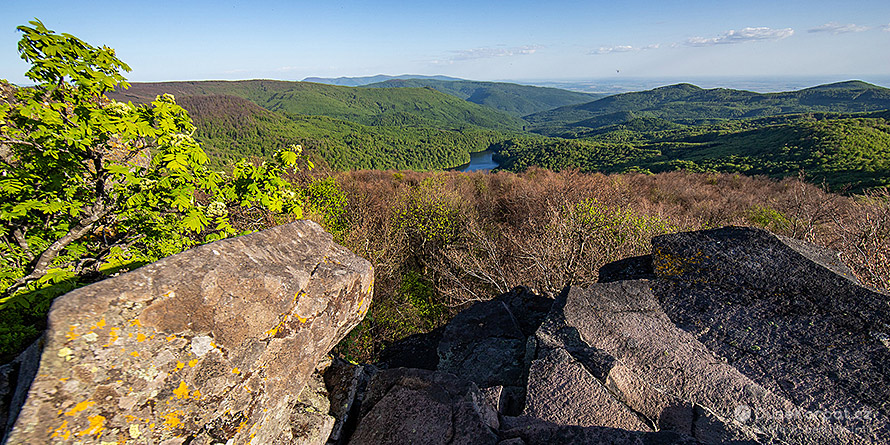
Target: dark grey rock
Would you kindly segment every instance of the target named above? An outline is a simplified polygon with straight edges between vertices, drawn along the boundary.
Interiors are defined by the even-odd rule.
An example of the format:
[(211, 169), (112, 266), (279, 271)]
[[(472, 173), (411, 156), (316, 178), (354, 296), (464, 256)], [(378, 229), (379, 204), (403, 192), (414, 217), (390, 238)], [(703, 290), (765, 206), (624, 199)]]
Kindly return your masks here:
[[(630, 431), (623, 429), (598, 426), (592, 426), (564, 425), (545, 421), (535, 418), (524, 416), (520, 417), (503, 417), (501, 435), (505, 443), (516, 443), (558, 445), (587, 445), (602, 444), (617, 445), (696, 444), (701, 443), (689, 437), (666, 431), (653, 432), (649, 431)], [(507, 442), (505, 441), (520, 439), (522, 442)]]
[(349, 440), (350, 444), (411, 443), (418, 444), (495, 444), (499, 441), (495, 433), (499, 425), (497, 415), (475, 384), (450, 374), (417, 369), (398, 368), (382, 371), (374, 376), (369, 385), (362, 404), (360, 420), (355, 431)]
[(563, 349), (551, 349), (543, 356), (532, 362), (529, 374), (524, 415), (560, 425), (603, 426), (619, 428), (634, 431), (651, 431), (650, 427), (626, 405), (614, 397), (611, 392), (582, 365)]
[(648, 279), (655, 278), (651, 255), (644, 255), (624, 259), (609, 263), (601, 267), (598, 272), (598, 282), (600, 283), (620, 281), (625, 280)]
[(759, 385), (791, 401), (803, 412), (827, 414), (839, 423), (863, 436), (881, 442), (890, 436), (890, 346), (881, 340), (890, 334), (890, 295), (860, 286), (835, 252), (751, 228), (729, 227), (721, 229), (661, 236), (653, 239), (653, 264), (660, 279), (651, 283), (655, 294), (670, 319)]

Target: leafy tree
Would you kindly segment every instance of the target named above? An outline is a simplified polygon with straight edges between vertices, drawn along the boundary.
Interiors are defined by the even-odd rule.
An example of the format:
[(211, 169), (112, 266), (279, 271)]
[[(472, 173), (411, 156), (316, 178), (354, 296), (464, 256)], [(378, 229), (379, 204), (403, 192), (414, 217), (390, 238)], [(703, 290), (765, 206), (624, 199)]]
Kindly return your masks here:
[(302, 149), (296, 145), (277, 152), (271, 161), (256, 165), (242, 160), (227, 174), (206, 168), (207, 156), (191, 136), (195, 129), (186, 111), (168, 94), (159, 95), (150, 105), (136, 105), (109, 100), (104, 93), (129, 86), (120, 72), (129, 70), (110, 47), (94, 47), (69, 34), (57, 34), (35, 20), (17, 29), (24, 34), (18, 46), (22, 58), (33, 65), (25, 75), (36, 83), (35, 87), (17, 88), (0, 80), (0, 291), (0, 309), (23, 308), (35, 314), (45, 313), (52, 297), (114, 271), (153, 261), (200, 243), (236, 234), (228, 212), (245, 207), (301, 216), (300, 196), (290, 183), (281, 178), (285, 171), (296, 166)]

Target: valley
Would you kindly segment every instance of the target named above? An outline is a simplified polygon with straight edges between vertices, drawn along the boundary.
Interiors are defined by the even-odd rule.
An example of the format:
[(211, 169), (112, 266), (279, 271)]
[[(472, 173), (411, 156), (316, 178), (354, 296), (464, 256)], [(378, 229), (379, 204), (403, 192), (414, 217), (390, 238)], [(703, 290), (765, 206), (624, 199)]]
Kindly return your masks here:
[(224, 167), (240, 156), (263, 158), (279, 147), (293, 142), (305, 146), (314, 162), (336, 171), (361, 169), (430, 170), (450, 169), (470, 163), (471, 153), (492, 150), (500, 169), (519, 172), (533, 166), (559, 170), (612, 173), (633, 172), (654, 173), (677, 170), (765, 175), (773, 178), (800, 177), (837, 191), (856, 192), (890, 185), (890, 114), (890, 89), (855, 80), (778, 93), (759, 93), (721, 88), (705, 89), (682, 83), (648, 90), (607, 96), (500, 82), (480, 82), (431, 76), (376, 76), (367, 78), (315, 79), (326, 83), (261, 80), (134, 83), (128, 90), (112, 93), (120, 101), (148, 102), (163, 91), (173, 93), (197, 123), (197, 137), (204, 145), (214, 165)]

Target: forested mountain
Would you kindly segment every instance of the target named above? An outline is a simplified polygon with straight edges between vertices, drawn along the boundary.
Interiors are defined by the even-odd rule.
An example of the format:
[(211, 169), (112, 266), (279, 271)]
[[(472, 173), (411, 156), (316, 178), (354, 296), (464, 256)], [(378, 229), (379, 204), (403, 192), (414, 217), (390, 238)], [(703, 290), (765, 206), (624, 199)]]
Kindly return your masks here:
[[(890, 90), (862, 82), (844, 82), (789, 92), (767, 94), (725, 89), (703, 89), (685, 83), (642, 92), (623, 94), (526, 116), (538, 134), (522, 133), (523, 119), (467, 101), (509, 104), (516, 107), (543, 106), (544, 101), (573, 97), (539, 88), (489, 82), (393, 80), (359, 89), (310, 83), (257, 80), (232, 82), (177, 82), (150, 84), (139, 83), (115, 97), (121, 100), (146, 101), (164, 92), (172, 92), (195, 119), (198, 136), (216, 165), (223, 166), (241, 156), (267, 156), (285, 144), (299, 143), (336, 170), (363, 169), (440, 169), (458, 166), (469, 161), (469, 153), (495, 147), (503, 169), (521, 171), (531, 166), (601, 172), (690, 170), (763, 174), (775, 177), (797, 176), (801, 171), (811, 180), (854, 192), (890, 184), (890, 111), (862, 113), (858, 110), (890, 109)], [(434, 86), (448, 90), (449, 94), (433, 90)]]
[(422, 75), (405, 74), (396, 76), (384, 75), (355, 77), (339, 77), (335, 78), (309, 77), (303, 79), (303, 82), (310, 82), (342, 86), (359, 86), (382, 82), (394, 79), (424, 79), (444, 81), (458, 81), (463, 79), (446, 76), (436, 75), (432, 76)]
[(522, 116), (563, 106), (584, 103), (600, 98), (606, 95), (570, 91), (556, 88), (539, 87), (500, 82), (483, 82), (462, 80), (456, 81), (447, 81), (432, 79), (404, 79), (400, 78), (362, 86), (366, 88), (422, 88), (427, 87), (475, 103), (507, 112), (516, 116)]
[(449, 168), (469, 162), (469, 153), (486, 149), (492, 144), (503, 140), (507, 137), (496, 131), (479, 129), (448, 130), (407, 126), (368, 126), (324, 116), (285, 115), (267, 110), (243, 98), (217, 95), (213, 96), (183, 96), (177, 102), (187, 109), (197, 128), (196, 136), (216, 166), (225, 166), (242, 157), (264, 157), (270, 155), (277, 149), (290, 144), (302, 144), (309, 154), (321, 157), (333, 170), (376, 169), (427, 170)]
[(576, 128), (596, 128), (617, 124), (640, 117), (654, 117), (677, 123), (696, 125), (714, 123), (725, 120), (751, 118), (785, 114), (819, 112), (863, 112), (890, 109), (890, 89), (858, 81), (850, 81), (815, 87), (797, 91), (767, 94), (727, 89), (703, 89), (690, 84), (678, 84), (641, 92), (619, 94), (583, 104), (567, 106), (526, 116), (533, 131), (548, 135), (561, 135), (572, 132)]
[(884, 111), (851, 115), (819, 114), (792, 115), (733, 121), (712, 125), (686, 126), (650, 118), (638, 119), (593, 131), (584, 138), (570, 139), (536, 136), (529, 136), (510, 139), (497, 147), (503, 168), (519, 172), (533, 165), (556, 170), (577, 168), (583, 171), (597, 171), (611, 173), (634, 171), (658, 172), (675, 170), (733, 172), (781, 177), (794, 176), (802, 171), (811, 182), (825, 182), (834, 189), (857, 192), (872, 187), (890, 186), (890, 113)]
[(157, 94), (172, 93), (178, 97), (187, 96), (225, 95), (245, 98), (270, 111), (309, 116), (325, 116), (366, 125), (392, 125), (423, 126), (445, 129), (456, 129), (478, 127), (503, 131), (517, 131), (523, 129), (524, 121), (508, 114), (459, 99), (453, 96), (425, 88), (411, 88), (384, 90), (345, 87), (303, 82), (290, 82), (266, 80), (249, 80), (245, 81), (220, 81), (133, 83), (128, 90), (111, 94), (114, 98), (139, 102), (152, 101)]

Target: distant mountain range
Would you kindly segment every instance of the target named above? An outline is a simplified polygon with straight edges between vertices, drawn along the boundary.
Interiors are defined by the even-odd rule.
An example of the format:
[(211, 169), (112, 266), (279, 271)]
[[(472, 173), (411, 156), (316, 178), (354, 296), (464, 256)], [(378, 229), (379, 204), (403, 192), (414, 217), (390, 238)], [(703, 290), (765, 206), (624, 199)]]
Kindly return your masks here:
[(890, 89), (858, 81), (848, 81), (788, 92), (776, 93), (757, 93), (748, 91), (725, 89), (703, 89), (691, 84), (677, 84), (646, 91), (620, 94), (581, 104), (565, 106), (525, 116), (533, 131), (549, 135), (576, 135), (582, 129), (593, 129), (617, 124), (641, 117), (654, 117), (677, 123), (696, 125), (732, 119), (740, 119), (797, 113), (822, 112), (840, 112), (844, 113), (876, 111), (890, 108)]
[(340, 77), (336, 78), (306, 77), (302, 82), (311, 82), (318, 83), (341, 86), (347, 86), (354, 87), (387, 81), (397, 79), (419, 79), (445, 81), (458, 81), (463, 79), (445, 76), (437, 75), (432, 76), (422, 75), (405, 74), (397, 76), (381, 75), (358, 77)]
[(430, 88), (478, 104), (503, 111), (518, 116), (522, 116), (563, 106), (583, 103), (604, 97), (603, 94), (580, 93), (556, 88), (539, 87), (500, 82), (486, 82), (459, 80), (455, 81), (447, 81), (431, 79), (393, 79), (386, 81), (365, 85), (364, 88)]

